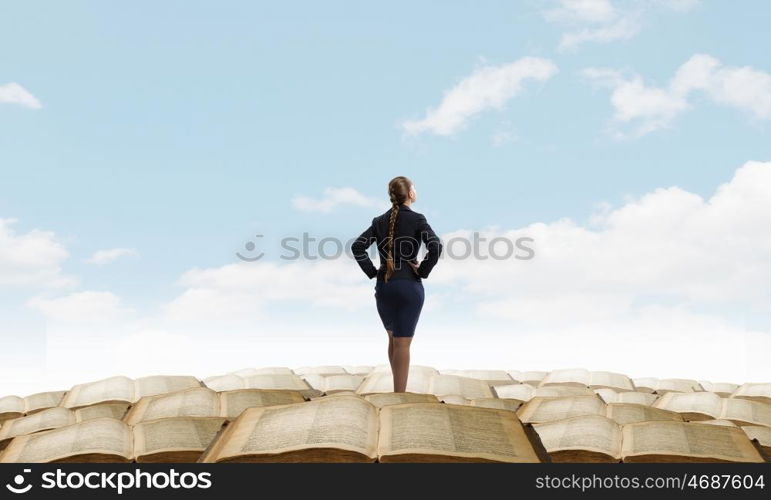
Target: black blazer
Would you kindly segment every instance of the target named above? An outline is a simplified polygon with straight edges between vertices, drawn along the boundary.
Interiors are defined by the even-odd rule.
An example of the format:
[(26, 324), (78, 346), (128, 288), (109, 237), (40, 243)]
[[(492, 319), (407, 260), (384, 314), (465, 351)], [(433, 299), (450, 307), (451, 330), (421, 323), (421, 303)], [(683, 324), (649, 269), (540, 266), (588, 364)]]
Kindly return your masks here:
[[(436, 264), (442, 251), (442, 245), (439, 238), (428, 223), (424, 215), (412, 210), (406, 205), (402, 204), (399, 208), (395, 227), (394, 236), (393, 254), (395, 270), (390, 279), (410, 279), (419, 280), (427, 277), (432, 269)], [(351, 249), (355, 259), (363, 271), (370, 279), (377, 276), (377, 280), (383, 280), (386, 269), (387, 241), (389, 221), (392, 208), (385, 213), (373, 218), (371, 225), (353, 242)], [(380, 257), (380, 267), (376, 269), (366, 250), (372, 243), (376, 243)], [(411, 261), (417, 264), (417, 257), (421, 242), (426, 245), (427, 253), (419, 265), (417, 276), (413, 268), (405, 261)]]

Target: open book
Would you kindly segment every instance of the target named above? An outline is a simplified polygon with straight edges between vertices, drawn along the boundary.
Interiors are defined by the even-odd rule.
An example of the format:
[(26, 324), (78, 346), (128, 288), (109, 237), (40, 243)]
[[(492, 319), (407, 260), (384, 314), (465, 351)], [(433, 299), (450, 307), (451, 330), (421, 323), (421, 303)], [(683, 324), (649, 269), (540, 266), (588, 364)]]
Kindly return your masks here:
[[(227, 391), (241, 389), (260, 389), (289, 390), (300, 391), (305, 398), (315, 397), (321, 395), (322, 391), (313, 388), (302, 378), (287, 368), (275, 367), (266, 369), (249, 369), (241, 370), (225, 375), (210, 377), (203, 380), (205, 386), (216, 391)], [(277, 373), (263, 373), (266, 371), (273, 371)]]
[(624, 391), (620, 392), (609, 388), (598, 388), (593, 390), (607, 403), (631, 403), (649, 405), (653, 404), (657, 400), (658, 395), (651, 393), (636, 391)]
[(528, 384), (537, 387), (541, 382), (549, 373), (548, 371), (541, 371), (537, 370), (533, 371), (528, 371), (508, 370), (509, 375), (515, 380), (523, 384)]
[(703, 388), (697, 380), (672, 378), (668, 379), (660, 379), (653, 377), (644, 377), (642, 378), (636, 378), (632, 379), (637, 391), (645, 392), (654, 392), (661, 394), (671, 391), (678, 392), (686, 392), (703, 391)]
[(750, 424), (771, 425), (771, 405), (754, 400), (735, 398), (724, 398), (710, 392), (680, 393), (669, 392), (665, 394), (654, 403), (654, 407), (670, 410), (682, 414), (684, 419), (691, 420), (723, 419), (732, 421), (739, 424)]
[(759, 445), (767, 455), (766, 459), (771, 462), (771, 427), (765, 426), (748, 425), (740, 427), (750, 439), (757, 441)]
[(341, 391), (355, 391), (364, 379), (364, 375), (338, 374), (306, 374), (301, 377), (313, 388), (320, 391), (325, 394), (329, 394)]
[(0, 423), (7, 420), (30, 414), (43, 409), (58, 406), (66, 391), (55, 391), (34, 394), (26, 397), (8, 396), (0, 398)]
[(212, 417), (216, 416), (234, 419), (246, 408), (303, 402), (305, 400), (300, 391), (251, 389), (217, 392), (205, 387), (198, 387), (161, 395), (146, 397), (142, 399), (130, 408), (124, 419), (128, 424), (133, 425), (140, 422), (162, 418), (187, 416), (204, 417)]
[(226, 419), (218, 417), (182, 417), (149, 421), (132, 427), (117, 419), (103, 417), (51, 430), (16, 437), (0, 455), (0, 463), (23, 462), (180, 462), (195, 462), (217, 433)]
[(549, 372), (540, 383), (539, 387), (543, 387), (555, 384), (564, 385), (574, 385), (582, 387), (598, 388), (603, 387), (615, 389), (621, 391), (634, 391), (635, 387), (631, 379), (623, 374), (604, 371), (591, 371), (581, 368), (574, 368), (572, 369), (560, 369)]
[(736, 398), (748, 399), (769, 404), (771, 404), (771, 383), (745, 383), (738, 387), (733, 393), (731, 397)]
[(61, 401), (61, 406), (68, 408), (77, 408), (92, 405), (99, 403), (134, 402), (142, 397), (171, 392), (193, 387), (201, 387), (201, 382), (193, 376), (152, 376), (139, 378), (134, 380), (123, 376), (117, 376), (96, 381), (77, 385), (69, 390)]
[(236, 420), (228, 424), (201, 458), (200, 462), (335, 462), (412, 461), (468, 461), (535, 462), (541, 461), (525, 430), (512, 411), (452, 405), (434, 402), (387, 405), (379, 408), (361, 396), (339, 395), (298, 404), (248, 409)]
[(595, 395), (594, 391), (588, 387), (572, 385), (558, 385), (556, 384), (542, 387), (538, 387), (525, 383), (519, 384), (495, 385), (492, 388), (495, 395), (499, 398), (515, 399), (524, 402), (536, 397), (556, 397), (586, 395)]
[(108, 403), (106, 404), (99, 404), (75, 410), (59, 407), (48, 408), (32, 414), (7, 421), (0, 428), (0, 451), (6, 447), (13, 437), (61, 427), (75, 423), (102, 417), (122, 419), (128, 407), (128, 403)]
[[(410, 370), (408, 377), (406, 390), (410, 392), (432, 394), (437, 396), (448, 395), (456, 395), (469, 398), (495, 397), (489, 384), (483, 380), (455, 375), (445, 375), (422, 370)], [(368, 393), (393, 392), (393, 378), (390, 372), (381, 371), (372, 373), (366, 377), (356, 391), (361, 394)]]
[(364, 398), (376, 406), (381, 407), (389, 405), (409, 403), (428, 402), (439, 402), (438, 398), (431, 394), (406, 392), (400, 393), (392, 393), (381, 393), (363, 394)]
[(702, 380), (698, 380), (699, 383), (705, 392), (712, 392), (717, 394), (722, 397), (729, 397), (739, 388), (739, 384), (731, 383), (715, 383), (708, 381)]
[(521, 406), (516, 412), (523, 423), (541, 423), (565, 419), (576, 416), (598, 415), (604, 416), (622, 424), (645, 421), (658, 420), (683, 421), (682, 417), (676, 412), (633, 403), (605, 403), (596, 395), (591, 396), (551, 397), (536, 397)]
[(764, 458), (740, 428), (715, 425), (702, 425), (694, 423), (662, 420), (631, 423), (622, 425), (611, 419), (601, 415), (586, 415), (533, 425), (553, 462), (763, 462)]
[(503, 370), (464, 369), (447, 369), (439, 371), (441, 375), (452, 375), (481, 380), (490, 385), (501, 385), (519, 383), (519, 380), (514, 380), (510, 374)]

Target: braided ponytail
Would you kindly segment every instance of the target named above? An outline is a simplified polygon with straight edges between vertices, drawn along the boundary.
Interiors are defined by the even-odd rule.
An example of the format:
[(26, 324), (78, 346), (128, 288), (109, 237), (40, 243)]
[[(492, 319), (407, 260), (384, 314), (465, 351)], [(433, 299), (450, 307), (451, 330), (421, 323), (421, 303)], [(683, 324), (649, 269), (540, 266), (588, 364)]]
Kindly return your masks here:
[(389, 221), (386, 254), (386, 270), (384, 278), (386, 282), (388, 281), (395, 270), (394, 258), (393, 256), (394, 236), (400, 205), (408, 199), (410, 188), (412, 184), (410, 180), (403, 176), (397, 176), (389, 182), (388, 191), (389, 196), (392, 206)]

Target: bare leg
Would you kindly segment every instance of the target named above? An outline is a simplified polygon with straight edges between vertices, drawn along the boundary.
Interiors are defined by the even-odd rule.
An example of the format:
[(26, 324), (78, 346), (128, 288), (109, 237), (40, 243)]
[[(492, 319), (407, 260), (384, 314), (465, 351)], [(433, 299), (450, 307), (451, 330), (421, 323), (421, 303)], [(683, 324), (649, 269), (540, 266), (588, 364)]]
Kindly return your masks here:
[(392, 368), (394, 385), (394, 392), (405, 392), (406, 388), (409, 370), (411, 337), (392, 337), (394, 345), (394, 360), (392, 364)]
[(390, 330), (386, 330), (389, 337), (388, 353), (389, 361), (391, 367), (392, 372), (393, 370), (394, 348), (394, 344), (393, 340), (392, 331)]

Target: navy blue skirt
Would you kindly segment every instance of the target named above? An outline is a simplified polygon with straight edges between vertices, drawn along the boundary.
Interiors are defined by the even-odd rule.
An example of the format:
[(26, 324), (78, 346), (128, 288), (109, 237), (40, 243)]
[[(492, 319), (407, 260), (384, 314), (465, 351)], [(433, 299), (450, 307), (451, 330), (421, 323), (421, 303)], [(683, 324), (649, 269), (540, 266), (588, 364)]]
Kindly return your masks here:
[(393, 337), (413, 337), (416, 328), (424, 301), (424, 288), (421, 280), (405, 279), (392, 279), (387, 282), (378, 280), (375, 286), (375, 296), (378, 313), (386, 330), (391, 330)]

